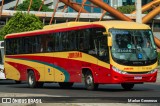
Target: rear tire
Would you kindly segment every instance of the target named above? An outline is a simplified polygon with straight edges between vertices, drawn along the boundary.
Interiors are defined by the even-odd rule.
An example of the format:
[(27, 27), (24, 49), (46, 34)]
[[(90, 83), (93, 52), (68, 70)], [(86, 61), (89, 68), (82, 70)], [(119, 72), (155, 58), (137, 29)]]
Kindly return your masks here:
[(98, 89), (99, 84), (94, 83), (94, 79), (92, 73), (88, 71), (85, 75), (85, 85), (87, 90), (94, 90)]
[(134, 84), (130, 83), (124, 83), (120, 85), (122, 86), (124, 90), (131, 90), (134, 86)]
[(36, 82), (36, 80), (35, 75), (33, 71), (29, 71), (28, 74), (28, 84), (30, 88), (34, 88), (38, 87), (38, 82)]
[(66, 88), (64, 89), (71, 88), (72, 87), (74, 83), (70, 82), (59, 82), (59, 86), (62, 88)]

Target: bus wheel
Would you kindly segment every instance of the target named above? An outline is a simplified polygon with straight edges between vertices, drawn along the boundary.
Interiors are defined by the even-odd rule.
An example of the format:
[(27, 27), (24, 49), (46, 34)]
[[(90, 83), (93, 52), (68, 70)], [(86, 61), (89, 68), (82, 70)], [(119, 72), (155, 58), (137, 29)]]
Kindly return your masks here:
[(28, 74), (28, 84), (30, 88), (34, 88), (37, 87), (37, 84), (35, 76), (33, 71), (29, 71)]
[(134, 84), (130, 83), (124, 83), (120, 85), (126, 90), (131, 90), (134, 86)]
[(74, 83), (70, 82), (59, 82), (59, 86), (62, 88), (71, 88), (72, 87)]
[(86, 89), (90, 90), (94, 90), (98, 89), (98, 84), (95, 84), (94, 81), (93, 76), (91, 72), (87, 72), (85, 75), (85, 83)]

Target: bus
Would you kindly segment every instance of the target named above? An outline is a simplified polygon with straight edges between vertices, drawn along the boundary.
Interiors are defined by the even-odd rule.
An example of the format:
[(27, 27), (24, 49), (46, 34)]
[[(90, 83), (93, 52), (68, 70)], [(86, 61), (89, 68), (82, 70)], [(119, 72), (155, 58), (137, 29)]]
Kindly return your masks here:
[(5, 78), (4, 69), (4, 41), (0, 41), (0, 79), (7, 79)]
[(74, 83), (84, 83), (87, 90), (93, 90), (97, 89), (99, 84), (120, 84), (125, 90), (129, 90), (133, 88), (135, 84), (142, 84), (146, 82), (156, 82), (158, 61), (157, 56), (156, 46), (153, 37), (153, 33), (148, 25), (133, 22), (121, 21), (99, 21), (97, 22), (70, 22), (57, 24), (53, 25), (49, 25), (40, 30), (18, 33), (10, 34), (5, 37), (5, 74), (7, 79), (12, 79), (18, 81), (27, 81), (28, 85), (32, 88), (39, 87), (43, 87), (43, 84), (50, 82), (57, 83), (63, 88), (68, 88), (72, 87)]

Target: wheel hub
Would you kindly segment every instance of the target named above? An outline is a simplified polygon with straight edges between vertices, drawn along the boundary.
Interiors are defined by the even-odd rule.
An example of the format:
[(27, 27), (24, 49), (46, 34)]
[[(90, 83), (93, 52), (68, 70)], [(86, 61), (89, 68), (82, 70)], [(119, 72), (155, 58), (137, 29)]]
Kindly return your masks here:
[(93, 83), (93, 80), (91, 76), (88, 76), (86, 80), (87, 84), (90, 85)]
[(29, 78), (29, 82), (32, 86), (33, 82), (33, 77), (31, 75)]

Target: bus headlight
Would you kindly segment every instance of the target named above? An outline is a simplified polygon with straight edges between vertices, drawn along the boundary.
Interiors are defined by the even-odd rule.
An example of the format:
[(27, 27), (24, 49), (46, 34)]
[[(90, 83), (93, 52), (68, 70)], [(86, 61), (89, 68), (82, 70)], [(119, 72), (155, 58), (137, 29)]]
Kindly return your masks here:
[(152, 74), (158, 71), (158, 69), (154, 69), (150, 71), (146, 74)]
[(121, 74), (127, 74), (127, 72), (120, 70), (117, 68), (113, 66), (112, 67), (113, 71), (114, 71)]

